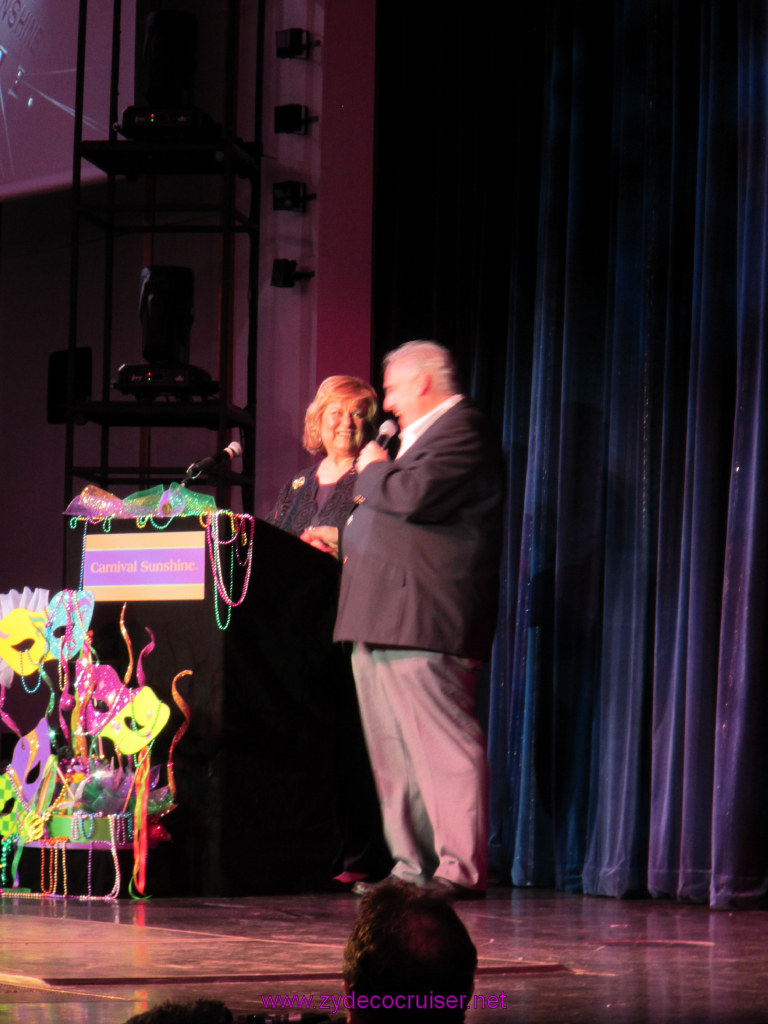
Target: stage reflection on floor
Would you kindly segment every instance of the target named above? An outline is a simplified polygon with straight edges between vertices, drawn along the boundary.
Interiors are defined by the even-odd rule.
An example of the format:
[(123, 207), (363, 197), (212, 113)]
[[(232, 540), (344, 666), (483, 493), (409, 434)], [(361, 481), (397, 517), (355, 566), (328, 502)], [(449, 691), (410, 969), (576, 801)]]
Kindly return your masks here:
[[(72, 1022), (116, 1024), (162, 1000), (222, 999), (236, 1015), (263, 1013), (279, 999), (304, 998), (317, 1010), (324, 1007), (341, 1020), (341, 953), (356, 911), (357, 900), (349, 894), (298, 894), (235, 899), (157, 899), (109, 903), (2, 898), (2, 942), (0, 946), (0, 1020), (45, 1024)], [(480, 953), (475, 1004), (467, 1014), (467, 1022), (522, 1022), (556, 1024), (607, 1022), (614, 1024), (764, 1024), (768, 1019), (768, 911), (727, 912), (663, 901), (618, 901), (536, 890), (497, 888), (483, 901), (456, 905)]]

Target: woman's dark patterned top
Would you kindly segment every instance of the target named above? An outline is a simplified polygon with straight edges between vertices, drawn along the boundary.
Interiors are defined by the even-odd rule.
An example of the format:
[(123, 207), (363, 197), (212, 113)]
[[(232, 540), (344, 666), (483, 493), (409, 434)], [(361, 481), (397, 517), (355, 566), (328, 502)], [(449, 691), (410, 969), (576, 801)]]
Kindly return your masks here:
[(298, 537), (309, 526), (325, 525), (339, 527), (343, 526), (355, 506), (354, 493), (357, 473), (353, 466), (333, 485), (327, 485), (330, 489), (329, 495), (319, 508), (318, 500), (319, 484), (317, 478), (317, 465), (303, 471), (286, 483), (266, 521)]

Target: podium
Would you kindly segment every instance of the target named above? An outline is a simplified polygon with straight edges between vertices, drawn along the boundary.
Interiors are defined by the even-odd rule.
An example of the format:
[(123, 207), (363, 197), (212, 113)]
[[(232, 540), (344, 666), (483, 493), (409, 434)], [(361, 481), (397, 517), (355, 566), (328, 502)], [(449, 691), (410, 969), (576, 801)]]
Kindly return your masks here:
[[(154, 849), (148, 863), (148, 891), (156, 895), (236, 896), (323, 887), (337, 867), (342, 841), (359, 821), (363, 828), (379, 829), (378, 812), (357, 709), (348, 651), (332, 639), (340, 567), (336, 560), (263, 521), (249, 519), (253, 526), (250, 576), (244, 598), (230, 608), (217, 591), (210, 537), (206, 538), (206, 565), (203, 592), (187, 599), (153, 597), (151, 590), (125, 602), (124, 625), (136, 659), (152, 631), (155, 647), (142, 661), (148, 684), (173, 709), (169, 726), (158, 739), (153, 763), (164, 763), (169, 743), (180, 721), (171, 697), (171, 682), (179, 671), (192, 671), (178, 686), (190, 709), (189, 727), (173, 754), (179, 805), (163, 821), (173, 840)], [(97, 597), (92, 623), (94, 647), (101, 661), (114, 665), (121, 676), (129, 656), (119, 623), (124, 599)], [(67, 546), (67, 586), (78, 589), (83, 571), (83, 536), (75, 529)], [(169, 536), (203, 530), (198, 519), (178, 517), (160, 531), (142, 531), (150, 546), (156, 535), (167, 549)], [(138, 531), (135, 520), (112, 520), (110, 530), (117, 546)], [(238, 600), (243, 569), (235, 565), (241, 579), (231, 579)], [(218, 551), (225, 575), (229, 550)]]

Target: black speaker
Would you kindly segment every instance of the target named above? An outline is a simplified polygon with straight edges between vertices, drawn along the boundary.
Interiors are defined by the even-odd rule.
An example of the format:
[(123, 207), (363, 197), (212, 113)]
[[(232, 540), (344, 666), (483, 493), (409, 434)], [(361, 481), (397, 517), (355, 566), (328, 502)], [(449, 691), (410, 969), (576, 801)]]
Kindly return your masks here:
[(274, 107), (274, 133), (297, 134), (307, 134), (307, 127), (310, 122), (318, 118), (309, 118), (308, 107), (300, 104), (288, 104)]
[(47, 407), (47, 423), (52, 424), (62, 424), (66, 422), (67, 377), (70, 355), (74, 356), (74, 389), (73, 396), (75, 404), (89, 400), (92, 392), (92, 350), (87, 347), (77, 347), (71, 354), (69, 349), (50, 353), (48, 364)]
[(189, 361), (191, 327), (194, 320), (194, 274), (190, 268), (170, 265), (144, 267), (141, 273), (141, 286), (139, 308), (142, 331), (142, 355), (149, 363), (186, 365)]

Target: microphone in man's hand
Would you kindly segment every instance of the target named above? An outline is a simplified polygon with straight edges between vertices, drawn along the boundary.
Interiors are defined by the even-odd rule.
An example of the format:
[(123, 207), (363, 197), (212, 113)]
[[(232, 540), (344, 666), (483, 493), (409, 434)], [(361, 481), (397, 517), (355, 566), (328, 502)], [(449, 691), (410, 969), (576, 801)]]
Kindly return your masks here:
[(232, 460), (242, 454), (242, 446), (238, 441), (233, 441), (219, 452), (214, 455), (206, 457), (192, 464), (187, 468), (184, 483), (189, 481), (198, 479), (201, 475), (206, 475), (228, 460)]
[(397, 422), (392, 419), (385, 419), (379, 427), (378, 433), (374, 442), (386, 451), (393, 439), (399, 434), (399, 427)]

